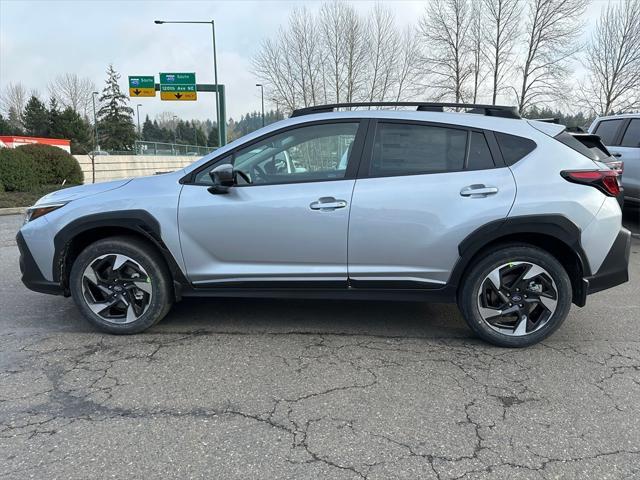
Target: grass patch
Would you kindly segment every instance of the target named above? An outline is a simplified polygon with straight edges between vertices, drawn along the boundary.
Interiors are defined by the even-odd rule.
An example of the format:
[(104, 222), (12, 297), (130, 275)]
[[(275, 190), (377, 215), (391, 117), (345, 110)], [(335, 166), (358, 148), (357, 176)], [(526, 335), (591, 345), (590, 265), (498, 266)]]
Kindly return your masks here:
[(8, 192), (0, 191), (0, 208), (25, 207), (31, 206), (41, 197), (51, 192), (64, 188), (70, 187), (75, 185), (66, 185), (62, 187), (59, 185), (43, 185), (26, 192)]

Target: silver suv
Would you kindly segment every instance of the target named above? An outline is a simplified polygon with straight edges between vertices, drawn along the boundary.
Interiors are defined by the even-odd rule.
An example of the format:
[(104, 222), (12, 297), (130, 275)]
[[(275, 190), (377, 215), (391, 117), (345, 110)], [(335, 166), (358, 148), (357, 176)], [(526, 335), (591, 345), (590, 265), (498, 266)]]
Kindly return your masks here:
[[(135, 333), (148, 329), (166, 315), (172, 303), (188, 296), (379, 299), (457, 302), (471, 329), (484, 340), (501, 346), (520, 347), (541, 341), (560, 326), (572, 305), (585, 306), (586, 295), (626, 282), (631, 234), (622, 227), (617, 173), (607, 168), (593, 149), (558, 125), (521, 119), (512, 107), (416, 103), (391, 106), (417, 106), (417, 110), (357, 110), (354, 104), (319, 106), (295, 111), (291, 118), (266, 127), (213, 152), (184, 169), (168, 174), (69, 188), (45, 196), (30, 208), (18, 236), (24, 284), (35, 291), (71, 296), (87, 319), (100, 329), (112, 333)], [(462, 112), (443, 111), (453, 106)]]
[(640, 113), (631, 113), (600, 117), (596, 118), (589, 129), (589, 132), (597, 135), (601, 138), (602, 142), (611, 153), (612, 157), (619, 165), (622, 184), (624, 188), (624, 200), (631, 204), (640, 205)]

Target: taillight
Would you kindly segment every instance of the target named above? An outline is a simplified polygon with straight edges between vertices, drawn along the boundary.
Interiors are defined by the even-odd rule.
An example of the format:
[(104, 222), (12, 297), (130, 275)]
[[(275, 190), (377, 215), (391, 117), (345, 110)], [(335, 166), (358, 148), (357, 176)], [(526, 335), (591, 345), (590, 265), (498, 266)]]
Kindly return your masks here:
[(613, 170), (576, 170), (572, 171), (562, 171), (561, 174), (567, 181), (574, 183), (592, 186), (598, 189), (607, 195), (615, 197), (620, 194), (620, 189), (619, 176), (617, 172)]
[(624, 170), (624, 162), (619, 160), (617, 161), (609, 161), (604, 163), (612, 170), (616, 171), (620, 176), (623, 174)]

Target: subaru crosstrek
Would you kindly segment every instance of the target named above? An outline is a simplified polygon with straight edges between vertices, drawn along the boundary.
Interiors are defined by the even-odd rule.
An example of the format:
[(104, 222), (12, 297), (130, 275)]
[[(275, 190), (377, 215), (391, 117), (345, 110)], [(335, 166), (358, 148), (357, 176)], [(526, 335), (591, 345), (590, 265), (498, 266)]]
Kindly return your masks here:
[(310, 107), (233, 142), (181, 170), (166, 174), (69, 188), (46, 195), (30, 208), (18, 236), (24, 284), (34, 291), (71, 296), (85, 317), (99, 329), (112, 333), (139, 333), (165, 317), (173, 302), (187, 296), (380, 299), (456, 302), (470, 328), (482, 339), (501, 346), (520, 347), (538, 342), (560, 327), (572, 304), (584, 307), (587, 295), (628, 281), (630, 233), (621, 226), (618, 175), (603, 163), (609, 157), (605, 147), (595, 148), (593, 136), (572, 136), (560, 125), (524, 120), (510, 107), (420, 103), (415, 110), (357, 110), (353, 104)]

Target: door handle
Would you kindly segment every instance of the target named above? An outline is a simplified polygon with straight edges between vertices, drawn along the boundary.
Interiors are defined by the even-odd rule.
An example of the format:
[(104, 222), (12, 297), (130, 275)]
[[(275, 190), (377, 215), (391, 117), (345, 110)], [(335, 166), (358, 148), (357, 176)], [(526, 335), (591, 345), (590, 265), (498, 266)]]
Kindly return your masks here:
[(347, 206), (347, 202), (344, 200), (339, 200), (332, 197), (322, 197), (309, 205), (312, 210), (326, 211), (330, 211), (341, 208), (345, 208)]
[(622, 154), (618, 152), (612, 152), (612, 156), (617, 158), (621, 158), (622, 156)]
[(499, 191), (497, 187), (487, 186), (480, 184), (473, 184), (475, 185), (470, 185), (461, 189), (460, 194), (461, 196), (475, 198), (481, 198), (485, 197), (489, 195), (495, 194)]

